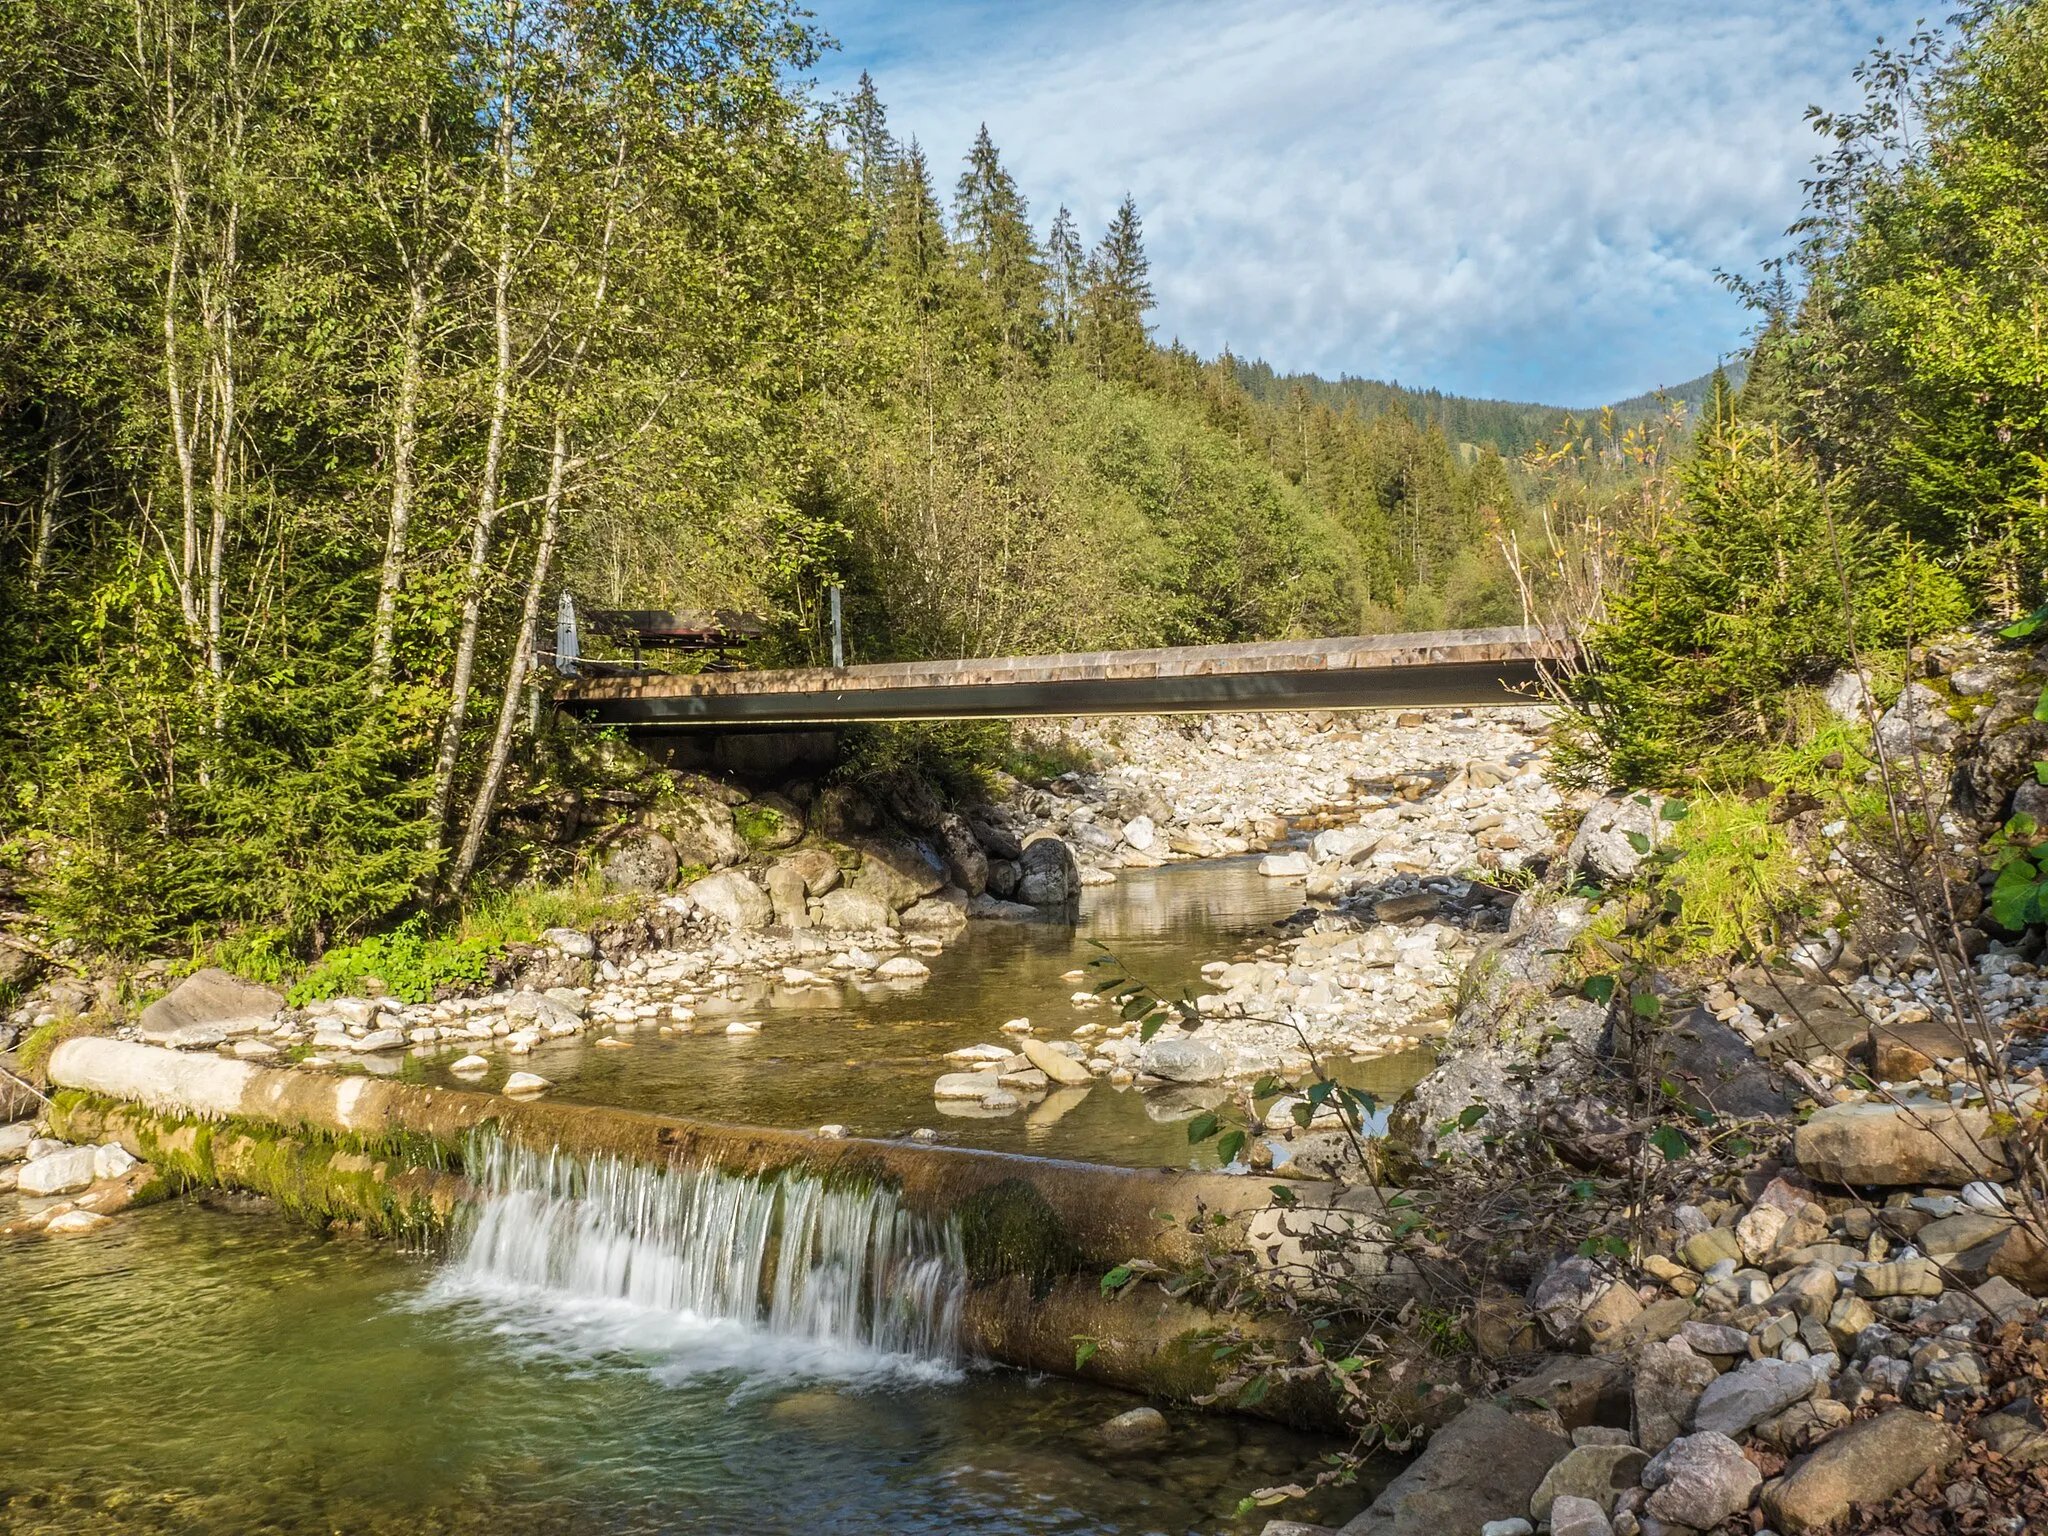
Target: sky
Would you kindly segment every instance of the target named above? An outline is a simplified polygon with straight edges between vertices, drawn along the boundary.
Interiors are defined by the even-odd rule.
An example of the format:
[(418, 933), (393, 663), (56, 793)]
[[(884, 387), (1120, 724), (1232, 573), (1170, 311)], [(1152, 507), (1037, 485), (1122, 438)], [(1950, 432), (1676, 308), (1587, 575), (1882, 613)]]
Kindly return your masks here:
[(1286, 370), (1379, 378), (1456, 393), (1586, 407), (1698, 376), (1741, 345), (1752, 319), (1714, 277), (1717, 270), (1747, 273), (1786, 247), (1818, 141), (1803, 110), (1855, 102), (1851, 71), (1880, 35), (1902, 42), (1918, 17), (1946, 9), (1886, 0), (1725, 0), (1689, 5), (1560, 0), (808, 0), (838, 45), (816, 71), (823, 92), (850, 91), (864, 69), (873, 74), (897, 136), (923, 142), (944, 194), (984, 121), (1044, 231), (1063, 202), (1092, 242), (1127, 191), (1142, 214), (1158, 300), (1154, 334), (1211, 356), (1226, 347)]

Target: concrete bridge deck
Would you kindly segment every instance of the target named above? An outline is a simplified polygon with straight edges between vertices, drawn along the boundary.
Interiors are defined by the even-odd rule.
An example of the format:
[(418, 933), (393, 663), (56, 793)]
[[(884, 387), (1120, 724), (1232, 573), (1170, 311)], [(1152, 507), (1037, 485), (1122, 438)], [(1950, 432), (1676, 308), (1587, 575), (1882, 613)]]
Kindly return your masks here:
[(1038, 717), (1101, 714), (1293, 710), (1334, 708), (1475, 706), (1538, 702), (1539, 663), (1561, 661), (1566, 648), (1534, 628), (1486, 629), (1046, 656), (880, 664), (833, 668), (595, 677), (569, 683), (554, 694), (558, 707), (594, 722), (628, 725), (641, 730), (701, 727), (782, 729), (858, 722)]

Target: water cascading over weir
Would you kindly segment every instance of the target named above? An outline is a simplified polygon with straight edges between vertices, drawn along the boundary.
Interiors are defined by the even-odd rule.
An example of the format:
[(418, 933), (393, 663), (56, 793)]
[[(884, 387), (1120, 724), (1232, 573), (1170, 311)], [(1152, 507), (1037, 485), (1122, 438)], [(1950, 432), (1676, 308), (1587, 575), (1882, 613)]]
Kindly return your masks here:
[(614, 1156), (585, 1157), (521, 1147), (492, 1134), (472, 1137), (464, 1163), (481, 1196), (452, 1274), (459, 1286), (625, 1305), (801, 1343), (855, 1363), (954, 1364), (964, 1357), (960, 1325), (968, 1277), (958, 1222), (914, 1215), (889, 1189), (873, 1184), (839, 1184), (793, 1169), (763, 1178), (699, 1167), (658, 1170)]
[[(1106, 1269), (1138, 1259), (1169, 1275), (1233, 1255), (1283, 1290), (1341, 1282), (1347, 1295), (1415, 1289), (1417, 1274), (1385, 1244), (1381, 1209), (1372, 1192), (1298, 1181), (1277, 1205), (1264, 1180), (1221, 1173), (1110, 1167), (979, 1150), (700, 1122), (651, 1112), (285, 1070), (94, 1036), (63, 1041), (49, 1059), (52, 1129), (73, 1142), (118, 1142), (157, 1170), (162, 1191), (213, 1185), (254, 1189), (303, 1216), (454, 1244), (454, 1277), (468, 1287), (599, 1306), (631, 1306), (845, 1355), (945, 1367), (970, 1357), (1069, 1375), (1183, 1400), (1214, 1393), (1224, 1371), (1214, 1346), (1222, 1333), (1258, 1333), (1291, 1349), (1301, 1326), (1289, 1316), (1215, 1312), (1146, 1284), (1107, 1294), (1099, 1283)], [(1285, 1387), (1262, 1396), (1250, 1411), (1301, 1423), (1334, 1422), (1334, 1403), (1317, 1389)]]

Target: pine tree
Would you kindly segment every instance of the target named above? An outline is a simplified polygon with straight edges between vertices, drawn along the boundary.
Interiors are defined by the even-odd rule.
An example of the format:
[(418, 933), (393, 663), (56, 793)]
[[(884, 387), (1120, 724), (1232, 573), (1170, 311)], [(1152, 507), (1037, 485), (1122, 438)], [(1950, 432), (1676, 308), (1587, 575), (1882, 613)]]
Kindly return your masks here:
[(1030, 351), (1045, 339), (1046, 272), (1027, 218), (1028, 205), (1004, 167), (984, 123), (968, 156), (968, 167), (958, 180), (955, 198), (956, 229), (966, 272), (977, 281), (989, 307), (991, 330), (1003, 346)]
[(1054, 335), (1063, 345), (1074, 341), (1086, 284), (1086, 260), (1075, 222), (1068, 208), (1063, 204), (1057, 211), (1047, 241), (1047, 255), (1051, 273)]
[(1084, 320), (1091, 364), (1100, 377), (1134, 377), (1150, 349), (1144, 317), (1154, 304), (1141, 222), (1133, 198), (1127, 193), (1089, 262)]
[(898, 147), (886, 124), (886, 112), (870, 74), (864, 71), (846, 111), (849, 167), (856, 192), (869, 215), (871, 248), (880, 246), (887, 222), (892, 183), (892, 171), (898, 155)]
[(919, 313), (929, 313), (941, 307), (946, 280), (947, 240), (925, 154), (915, 138), (889, 166), (886, 230), (884, 241), (884, 268), (902, 298)]

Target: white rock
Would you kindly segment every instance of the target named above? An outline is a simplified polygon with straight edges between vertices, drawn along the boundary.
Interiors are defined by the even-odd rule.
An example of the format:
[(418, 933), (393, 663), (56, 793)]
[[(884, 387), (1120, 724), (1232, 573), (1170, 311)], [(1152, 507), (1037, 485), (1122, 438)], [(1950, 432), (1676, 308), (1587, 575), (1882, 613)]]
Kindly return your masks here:
[(1311, 865), (1307, 855), (1297, 850), (1278, 854), (1269, 854), (1261, 858), (1256, 870), (1263, 877), (1288, 879), (1305, 878), (1311, 871)]
[[(1032, 1029), (1032, 1024), (1028, 1017), (1019, 1017), (1005, 1022), (1000, 1027), (1002, 1032), (1017, 1034), (1029, 1034)], [(1082, 1026), (1091, 1029), (1095, 1026)]]
[(1999, 1213), (2008, 1209), (2006, 1195), (2001, 1185), (1985, 1181), (1971, 1181), (1963, 1186), (1960, 1192), (1961, 1200), (1971, 1208)]
[(875, 971), (875, 975), (886, 980), (903, 980), (922, 979), (930, 975), (930, 969), (923, 962), (904, 955), (898, 955), (882, 963)]
[(119, 1143), (106, 1143), (94, 1149), (94, 1176), (98, 1179), (119, 1178), (137, 1165), (138, 1161)]
[(521, 1071), (510, 1074), (502, 1091), (507, 1095), (536, 1094), (552, 1086), (551, 1081), (535, 1073)]
[(842, 1139), (848, 1136), (850, 1132), (847, 1126), (837, 1123), (829, 1123), (818, 1127), (816, 1134), (826, 1139)]
[(16, 1161), (25, 1156), (34, 1134), (31, 1121), (19, 1121), (8, 1125), (0, 1125), (0, 1163)]
[(1156, 840), (1156, 827), (1150, 817), (1140, 815), (1125, 823), (1122, 834), (1124, 842), (1140, 852), (1151, 852)]
[(733, 1021), (727, 1025), (725, 1033), (730, 1036), (740, 1036), (755, 1035), (761, 1033), (762, 1024), (758, 1021)]
[(475, 1076), (487, 1073), (491, 1065), (487, 1058), (480, 1055), (469, 1054), (452, 1063), (449, 1069), (454, 1075)]
[(408, 1043), (405, 1032), (396, 1028), (379, 1028), (352, 1042), (354, 1050), (364, 1053), (373, 1053), (403, 1048)]
[(576, 959), (590, 959), (596, 956), (596, 947), (592, 938), (583, 932), (567, 928), (550, 928), (542, 934), (543, 940), (561, 950), (563, 954)]
[(934, 1083), (933, 1098), (941, 1100), (966, 1100), (981, 1101), (997, 1086), (992, 1074), (983, 1072), (955, 1072), (941, 1075)]
[(86, 1189), (95, 1179), (97, 1149), (89, 1146), (79, 1147), (67, 1146), (28, 1161), (21, 1169), (18, 1186), (20, 1194), (31, 1196), (60, 1195)]

